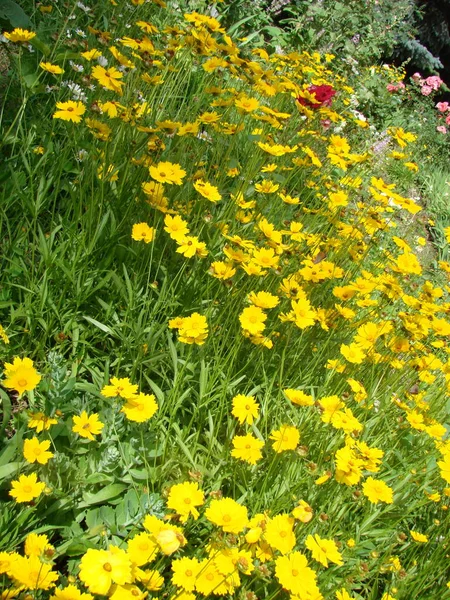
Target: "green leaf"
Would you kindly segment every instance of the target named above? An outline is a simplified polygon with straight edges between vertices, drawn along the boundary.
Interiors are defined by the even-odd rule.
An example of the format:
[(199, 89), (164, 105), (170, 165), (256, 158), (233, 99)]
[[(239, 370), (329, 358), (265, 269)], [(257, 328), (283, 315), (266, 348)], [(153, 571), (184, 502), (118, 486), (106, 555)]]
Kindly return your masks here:
[(0, 389), (0, 403), (2, 414), (2, 421), (0, 425), (0, 440), (11, 418), (12, 407), (10, 399), (8, 394), (4, 390)]
[(123, 484), (115, 483), (107, 486), (98, 492), (93, 494), (87, 492), (83, 494), (83, 501), (77, 507), (82, 508), (95, 504), (104, 503), (111, 499), (116, 497), (122, 493), (128, 486)]
[(14, 463), (9, 463), (4, 465), (0, 467), (0, 480), (8, 477), (13, 473), (18, 472), (20, 469), (21, 463), (19, 462), (12, 462)]
[(32, 25), (30, 20), (28, 16), (18, 4), (12, 0), (0, 0), (0, 18), (9, 21), (12, 27), (17, 28), (27, 28)]

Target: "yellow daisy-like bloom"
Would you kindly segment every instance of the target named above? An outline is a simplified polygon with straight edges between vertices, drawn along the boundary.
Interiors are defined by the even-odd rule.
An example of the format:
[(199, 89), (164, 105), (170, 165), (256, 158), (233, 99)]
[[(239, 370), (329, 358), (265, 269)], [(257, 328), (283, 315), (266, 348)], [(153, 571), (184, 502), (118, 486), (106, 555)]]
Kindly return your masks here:
[(180, 587), (189, 592), (193, 591), (195, 589), (196, 579), (200, 570), (200, 564), (197, 558), (192, 558), (184, 557), (182, 558), (173, 560), (172, 563), (171, 568), (173, 572), (172, 579), (172, 583), (178, 587)]
[(29, 502), (38, 497), (42, 493), (45, 488), (45, 483), (38, 482), (36, 472), (29, 475), (21, 475), (18, 480), (11, 482), (12, 490), (8, 493), (12, 497), (19, 503), (25, 502)]
[(157, 165), (153, 165), (149, 167), (150, 176), (155, 180), (161, 183), (173, 184), (178, 185), (182, 185), (182, 181), (186, 174), (179, 164), (175, 164), (170, 162), (159, 162)]
[(118, 80), (123, 79), (123, 73), (122, 73), (114, 67), (111, 67), (107, 69), (97, 64), (92, 70), (92, 75), (99, 83), (103, 87), (107, 89), (115, 92), (121, 95), (122, 93), (123, 82)]
[(36, 36), (36, 33), (23, 29), (19, 28), (15, 28), (12, 32), (6, 32), (3, 34), (5, 38), (12, 42), (17, 43), (24, 42), (28, 42)]
[(248, 463), (251, 465), (255, 465), (257, 461), (262, 458), (261, 448), (264, 446), (264, 442), (258, 439), (251, 434), (247, 434), (243, 436), (234, 436), (232, 441), (233, 447), (231, 454), (233, 457)]
[(222, 280), (226, 280), (231, 278), (236, 273), (236, 269), (233, 267), (232, 263), (224, 261), (214, 261), (211, 265), (210, 270), (210, 274), (217, 279)]
[(284, 389), (284, 393), (291, 402), (299, 406), (314, 406), (314, 400), (312, 396), (305, 393), (301, 390), (291, 389)]
[(49, 541), (47, 535), (40, 535), (32, 533), (27, 536), (25, 540), (24, 551), (25, 555), (29, 557), (34, 556), (40, 557), (46, 552), (54, 550), (53, 546), (49, 544)]
[(283, 587), (293, 594), (297, 594), (301, 597), (307, 598), (306, 593), (310, 594), (310, 597), (321, 598), (317, 594), (316, 573), (311, 568), (307, 566), (307, 559), (302, 553), (295, 551), (286, 556), (277, 557), (275, 565), (275, 573), (278, 580)]
[(254, 419), (258, 417), (259, 405), (255, 400), (254, 396), (247, 396), (240, 394), (233, 397), (232, 402), (233, 409), (232, 410), (232, 415), (236, 417), (241, 425), (245, 423), (251, 425), (254, 421)]
[(88, 593), (82, 593), (75, 585), (71, 584), (63, 588), (58, 588), (54, 591), (54, 595), (50, 596), (50, 600), (94, 600), (92, 595)]
[(214, 524), (222, 528), (223, 532), (238, 534), (247, 526), (248, 522), (247, 508), (239, 504), (231, 498), (223, 498), (221, 499), (214, 499), (208, 509), (205, 511), (205, 515), (208, 520)]
[(135, 537), (128, 541), (128, 547), (127, 549), (128, 555), (133, 565), (139, 567), (152, 561), (156, 556), (158, 552), (158, 547), (153, 537), (147, 533), (143, 532), (136, 535)]
[(98, 435), (104, 427), (103, 423), (99, 421), (98, 414), (94, 413), (89, 416), (85, 410), (80, 416), (74, 416), (73, 419), (74, 424), (72, 428), (72, 431), (79, 434), (80, 436), (88, 439), (92, 441), (94, 440), (94, 435)]
[(4, 367), (6, 378), (3, 382), (3, 384), (6, 388), (15, 390), (21, 394), (26, 391), (30, 391), (34, 390), (40, 381), (41, 377), (33, 366), (33, 361), (28, 358), (23, 358), (15, 357), (12, 363), (5, 363)]
[(132, 583), (132, 565), (130, 559), (125, 551), (115, 546), (110, 546), (108, 550), (104, 550), (88, 549), (81, 560), (79, 578), (89, 589), (93, 594), (106, 595), (113, 583), (120, 585)]
[(305, 541), (305, 546), (312, 552), (313, 558), (322, 564), (323, 566), (328, 567), (328, 563), (329, 561), (339, 565), (343, 565), (342, 557), (338, 550), (336, 544), (333, 540), (323, 539), (317, 534), (313, 535), (308, 535)]
[(280, 301), (278, 297), (270, 293), (264, 291), (256, 292), (252, 292), (248, 295), (248, 299), (254, 306), (258, 306), (262, 309), (270, 309), (276, 307)]
[(54, 587), (59, 575), (52, 571), (52, 566), (41, 562), (37, 556), (25, 557), (20, 556), (11, 564), (10, 576), (16, 581), (18, 585), (24, 586), (26, 590), (47, 590)]
[(244, 309), (240, 315), (239, 320), (243, 329), (248, 332), (252, 335), (257, 335), (262, 333), (265, 328), (265, 323), (267, 316), (262, 309), (256, 306), (251, 306)]
[(215, 203), (215, 202), (220, 201), (222, 197), (217, 187), (212, 185), (208, 182), (201, 179), (199, 179), (194, 182), (194, 187), (198, 193), (208, 200)]
[(171, 486), (167, 502), (167, 506), (178, 514), (182, 523), (185, 523), (191, 514), (196, 521), (199, 517), (199, 513), (196, 507), (204, 505), (204, 494), (199, 488), (197, 482), (185, 482)]
[(155, 237), (155, 229), (144, 222), (140, 223), (134, 224), (132, 230), (132, 239), (138, 241), (144, 241), (145, 243), (149, 243), (153, 241)]
[(365, 353), (357, 343), (352, 343), (348, 345), (341, 343), (340, 352), (348, 362), (355, 364), (361, 364), (365, 357)]
[(3, 326), (1, 324), (0, 327), (0, 338), (5, 344), (9, 344), (9, 338)]
[(245, 112), (249, 113), (254, 111), (258, 109), (260, 105), (258, 100), (254, 98), (251, 98), (244, 96), (239, 99), (235, 99), (235, 105), (241, 112)]
[(178, 242), (184, 239), (188, 235), (189, 231), (188, 224), (178, 215), (173, 216), (169, 214), (165, 216), (164, 221), (165, 226), (164, 229), (169, 234), (170, 238)]
[(377, 480), (373, 477), (369, 477), (363, 484), (363, 491), (364, 495), (368, 498), (371, 503), (377, 503), (381, 501), (389, 504), (393, 503), (393, 491), (385, 482), (381, 480)]
[(37, 462), (44, 465), (55, 455), (48, 450), (50, 446), (50, 440), (45, 440), (40, 443), (37, 437), (33, 437), (32, 439), (28, 439), (24, 441), (24, 445), (23, 452), (25, 459), (30, 463)]
[(80, 123), (82, 119), (82, 115), (85, 113), (86, 109), (82, 102), (70, 100), (66, 102), (57, 102), (56, 106), (58, 110), (53, 114), (53, 119), (60, 119), (66, 121), (70, 121), (76, 123)]
[(311, 506), (304, 500), (300, 500), (297, 505), (292, 511), (292, 514), (296, 520), (297, 519), (303, 523), (306, 523), (310, 522), (313, 516), (313, 510)]
[(299, 430), (294, 426), (284, 425), (278, 430), (273, 430), (270, 435), (270, 439), (274, 441), (272, 445), (275, 452), (280, 453), (287, 450), (293, 450), (297, 447), (300, 437)]
[(28, 423), (28, 427), (36, 429), (37, 434), (45, 430), (49, 430), (52, 425), (57, 424), (57, 419), (44, 415), (44, 413), (40, 412), (31, 414)]
[(294, 519), (290, 516), (286, 514), (280, 514), (269, 520), (264, 531), (264, 537), (267, 543), (273, 548), (284, 554), (291, 552), (296, 543), (296, 539), (293, 528), (294, 524)]
[(419, 543), (425, 543), (429, 541), (429, 540), (428, 536), (412, 530), (410, 530), (410, 533), (413, 540)]
[(156, 412), (158, 408), (158, 405), (155, 400), (155, 396), (152, 394), (139, 393), (139, 394), (128, 399), (126, 404), (122, 407), (121, 412), (124, 413), (128, 420), (141, 423), (150, 419)]
[(63, 69), (57, 65), (55, 65), (49, 62), (41, 62), (39, 65), (42, 69), (50, 73), (55, 74), (60, 74), (64, 73), (64, 69)]
[(138, 385), (130, 382), (129, 378), (122, 378), (112, 377), (110, 380), (110, 384), (103, 387), (101, 391), (101, 394), (106, 397), (110, 398), (119, 396), (124, 399), (128, 399), (134, 397), (138, 392)]

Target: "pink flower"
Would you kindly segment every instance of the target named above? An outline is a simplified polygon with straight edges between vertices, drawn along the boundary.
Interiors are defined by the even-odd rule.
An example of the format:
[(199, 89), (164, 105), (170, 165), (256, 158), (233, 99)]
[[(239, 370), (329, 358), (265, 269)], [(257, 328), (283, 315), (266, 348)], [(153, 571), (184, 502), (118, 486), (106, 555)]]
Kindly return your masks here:
[(389, 83), (386, 87), (387, 91), (391, 92), (395, 92), (398, 89), (396, 85), (394, 84)]
[(445, 121), (447, 125), (450, 125), (450, 114), (446, 117)]
[(323, 119), (325, 120), (321, 120), (321, 122), (320, 122), (322, 126), (325, 130), (329, 129), (329, 128), (331, 125), (331, 120), (327, 119)]
[(405, 89), (406, 87), (405, 85), (401, 80), (398, 84), (398, 88), (401, 89)]
[(441, 85), (442, 85), (443, 81), (439, 76), (429, 76), (425, 81), (426, 85), (430, 86), (433, 90), (438, 90)]
[(417, 72), (412, 75), (412, 77), (413, 81), (417, 82), (421, 81), (422, 77), (421, 79), (421, 74)]
[(430, 95), (433, 90), (433, 88), (427, 85), (423, 85), (421, 89), (421, 91), (422, 95), (426, 96)]
[(437, 108), (439, 112), (446, 112), (448, 109), (449, 111), (449, 103), (447, 102), (439, 102), (436, 104), (436, 108)]
[(447, 132), (447, 130), (445, 126), (438, 126), (437, 125), (436, 130), (439, 132), (443, 134), (446, 134)]

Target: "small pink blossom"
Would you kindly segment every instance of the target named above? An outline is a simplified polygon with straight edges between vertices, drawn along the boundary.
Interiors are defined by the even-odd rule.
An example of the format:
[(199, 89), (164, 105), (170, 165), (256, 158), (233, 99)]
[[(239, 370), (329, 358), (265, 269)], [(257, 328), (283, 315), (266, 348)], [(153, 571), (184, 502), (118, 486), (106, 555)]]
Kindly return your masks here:
[(405, 89), (406, 87), (405, 85), (401, 80), (398, 84), (398, 88), (401, 89)]
[(321, 125), (326, 131), (331, 125), (331, 120), (327, 119), (323, 119), (325, 120), (321, 120)]
[(387, 91), (391, 92), (395, 92), (398, 89), (396, 85), (394, 84), (389, 83), (386, 87)]
[(447, 125), (450, 125), (450, 114), (446, 117), (445, 121)]
[(430, 95), (433, 90), (433, 88), (427, 85), (423, 85), (421, 88), (421, 91), (422, 95), (426, 96)]
[(439, 102), (436, 104), (436, 108), (437, 108), (439, 112), (443, 113), (449, 110), (449, 103), (447, 102)]
[(443, 134), (446, 134), (447, 132), (447, 130), (445, 126), (438, 126), (437, 125), (436, 130), (439, 132)]
[(429, 86), (434, 90), (438, 90), (441, 85), (442, 85), (443, 81), (439, 76), (431, 76), (427, 78), (426, 78), (425, 82), (427, 86)]
[(417, 72), (412, 75), (412, 77), (413, 81), (417, 82), (421, 81), (422, 78), (420, 73)]

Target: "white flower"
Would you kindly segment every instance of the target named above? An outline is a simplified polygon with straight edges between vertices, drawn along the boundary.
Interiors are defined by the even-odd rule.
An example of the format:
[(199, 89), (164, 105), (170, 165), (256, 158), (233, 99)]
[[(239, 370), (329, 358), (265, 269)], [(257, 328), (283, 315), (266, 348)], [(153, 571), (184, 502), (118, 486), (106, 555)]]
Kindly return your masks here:
[(75, 63), (74, 62), (70, 60), (69, 63), (72, 68), (75, 72), (83, 72), (84, 70), (84, 69), (83, 65)]
[(98, 64), (103, 67), (105, 67), (108, 65), (108, 61), (107, 58), (102, 55), (97, 58), (97, 60)]

